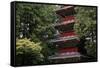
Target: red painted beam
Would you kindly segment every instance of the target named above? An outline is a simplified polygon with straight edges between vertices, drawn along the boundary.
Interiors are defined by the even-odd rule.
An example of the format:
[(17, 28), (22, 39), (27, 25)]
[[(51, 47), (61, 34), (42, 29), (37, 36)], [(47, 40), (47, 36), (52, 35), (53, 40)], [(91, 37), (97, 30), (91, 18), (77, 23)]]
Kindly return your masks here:
[(73, 15), (69, 16), (65, 16), (64, 18), (61, 18), (61, 21), (66, 21), (75, 20), (75, 16), (71, 16)]
[(71, 36), (77, 36), (77, 35), (74, 31), (70, 31), (68, 32), (60, 33), (61, 38), (62, 37)]
[(76, 47), (67, 47), (63, 48), (59, 48), (58, 52), (60, 53), (71, 52), (78, 52), (78, 48)]

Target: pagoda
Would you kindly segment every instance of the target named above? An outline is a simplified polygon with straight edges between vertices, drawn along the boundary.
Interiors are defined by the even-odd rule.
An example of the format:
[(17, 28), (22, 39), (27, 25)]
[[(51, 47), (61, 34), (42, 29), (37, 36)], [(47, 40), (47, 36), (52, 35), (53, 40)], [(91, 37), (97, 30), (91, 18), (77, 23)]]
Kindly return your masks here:
[(69, 6), (71, 5), (67, 6), (61, 6), (61, 8), (55, 11), (58, 16), (60, 17), (58, 22), (53, 25), (56, 30), (57, 30), (57, 35), (59, 35), (55, 38), (49, 40), (49, 43), (53, 43), (54, 46), (56, 46), (57, 52), (54, 53), (56, 54), (49, 56), (49, 59), (52, 61), (50, 62), (57, 63), (61, 63), (65, 62), (63, 63), (68, 62), (76, 62), (80, 61), (81, 54), (79, 52), (79, 48), (77, 46), (80, 41), (79, 36), (78, 38), (77, 32), (76, 34), (73, 28), (75, 23), (75, 15), (74, 17), (75, 11), (74, 6)]

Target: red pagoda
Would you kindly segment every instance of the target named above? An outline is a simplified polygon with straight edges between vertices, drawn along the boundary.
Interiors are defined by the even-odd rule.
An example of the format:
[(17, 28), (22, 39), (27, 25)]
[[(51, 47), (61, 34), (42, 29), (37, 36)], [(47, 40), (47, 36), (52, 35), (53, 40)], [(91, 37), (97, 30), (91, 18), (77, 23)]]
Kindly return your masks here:
[(61, 63), (61, 61), (66, 62), (76, 62), (80, 60), (81, 55), (78, 50), (79, 50), (77, 46), (77, 45), (80, 41), (79, 37), (78, 36), (75, 32), (73, 28), (74, 27), (75, 19), (74, 13), (75, 14), (74, 6), (64, 6), (62, 7), (58, 10), (56, 12), (57, 16), (58, 14), (60, 18), (60, 21), (53, 25), (58, 32), (59, 32), (59, 37), (52, 39), (48, 42), (53, 43), (53, 45), (55, 45), (58, 51), (53, 55), (48, 57), (50, 58), (49, 59), (53, 60), (53, 62), (57, 63)]

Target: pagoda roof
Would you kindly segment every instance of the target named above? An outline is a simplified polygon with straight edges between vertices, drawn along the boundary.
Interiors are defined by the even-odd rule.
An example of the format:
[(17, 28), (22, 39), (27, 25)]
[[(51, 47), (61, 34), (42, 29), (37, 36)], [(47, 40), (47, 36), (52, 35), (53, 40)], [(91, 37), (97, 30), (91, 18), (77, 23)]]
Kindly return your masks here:
[(75, 13), (74, 6), (66, 6), (62, 8), (56, 10), (56, 14), (61, 15), (59, 16), (64, 16), (74, 14)]
[(52, 43), (57, 42), (58, 42), (70, 40), (76, 39), (79, 40), (79, 37), (77, 36), (68, 36), (66, 37), (61, 37), (49, 40), (49, 42), (54, 42)]
[(67, 25), (71, 23), (75, 23), (75, 19), (71, 19), (73, 20), (63, 21), (59, 23), (52, 24), (52, 26), (58, 26)]
[(63, 54), (65, 53), (55, 55), (49, 56), (49, 59), (61, 59), (70, 58), (79, 57), (83, 56), (79, 53), (77, 51), (75, 54), (67, 53)]
[(75, 24), (71, 23), (67, 25), (65, 25), (55, 26), (55, 30), (56, 28), (59, 32), (60, 33), (66, 32), (74, 30), (74, 25)]
[(79, 42), (78, 40), (74, 41), (72, 40), (68, 40), (66, 41), (54, 42), (53, 45), (56, 45), (57, 48), (61, 48), (72, 47), (78, 47), (77, 44), (78, 46)]

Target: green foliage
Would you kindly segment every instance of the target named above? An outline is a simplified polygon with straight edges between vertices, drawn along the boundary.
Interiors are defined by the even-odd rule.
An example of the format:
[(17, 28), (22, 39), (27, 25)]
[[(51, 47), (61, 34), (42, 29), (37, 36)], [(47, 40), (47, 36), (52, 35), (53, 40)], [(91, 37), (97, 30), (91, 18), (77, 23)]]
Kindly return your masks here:
[(86, 41), (85, 45), (86, 43), (86, 47), (88, 54), (94, 57), (96, 57), (96, 23), (97, 25), (96, 21), (96, 17), (97, 19), (96, 14), (96, 9), (98, 8), (94, 7), (76, 7), (75, 10), (76, 10), (76, 14), (75, 14), (77, 22), (75, 24), (75, 28), (74, 26), (76, 33), (77, 31), (77, 35), (78, 33), (80, 38), (83, 36), (87, 37), (85, 38), (91, 38), (87, 41)]
[[(49, 48), (47, 43), (46, 42), (46, 41), (43, 36), (46, 34), (50, 35), (48, 36), (53, 36), (54, 32), (53, 34), (52, 27), (47, 29), (46, 29), (49, 25), (53, 24), (56, 18), (57, 18), (54, 11), (56, 8), (54, 5), (47, 5), (35, 4), (17, 3), (16, 8), (16, 37), (19, 38), (20, 34), (20, 32), (28, 32), (23, 38), (30, 38), (31, 41), (36, 43), (40, 43), (41, 41), (40, 47), (41, 45), (42, 49), (41, 53), (42, 53), (44, 57), (44, 61), (41, 63), (45, 62), (43, 63), (46, 63), (47, 59), (51, 52), (52, 52), (54, 51)], [(30, 51), (31, 49), (29, 49), (34, 46), (32, 46), (29, 47), (28, 45), (24, 48), (24, 45), (22, 46), (18, 47), (20, 48), (21, 47), (21, 49), (26, 51), (27, 51), (26, 55), (30, 54)], [(39, 53), (35, 50), (34, 49), (39, 49), (38, 46), (37, 47), (33, 49), (33, 48), (32, 49), (32, 54), (34, 52), (36, 53), (30, 55), (34, 55), (36, 58), (37, 56), (36, 57), (37, 53), (39, 56)], [(20, 50), (20, 49), (18, 49), (16, 54), (18, 54), (17, 56), (19, 60), (22, 60), (22, 58), (18, 55), (21, 54), (19, 53), (23, 54), (22, 50), (21, 53)], [(24, 28), (25, 31), (21, 31), (22, 26), (21, 25), (22, 22), (24, 25), (29, 24), (29, 27)], [(25, 44), (34, 45), (30, 42), (27, 43), (26, 41), (23, 43), (22, 44), (26, 43)], [(37, 63), (34, 58), (34, 63), (32, 64), (37, 64), (38, 60)], [(25, 30), (28, 28), (29, 28), (29, 31)], [(25, 61), (29, 62), (28, 59)], [(18, 63), (16, 64), (20, 64), (22, 63)], [(24, 40), (26, 39), (22, 39)], [(17, 61), (19, 62), (21, 61)], [(26, 62), (25, 64), (27, 64)]]
[[(16, 37), (19, 37), (20, 33), (20, 29), (21, 29), (20, 23), (24, 22), (22, 23), (28, 22), (30, 26), (29, 27), (29, 37), (34, 41), (40, 41), (41, 39), (41, 35), (39, 34), (43, 33), (44, 30), (45, 32), (45, 27), (46, 27), (52, 24), (52, 22), (53, 24), (56, 18), (55, 11), (54, 13), (55, 6), (53, 5), (45, 5), (37, 4), (39, 5), (35, 4), (31, 4), (21, 3), (22, 4), (18, 3), (16, 6)], [(36, 40), (34, 39), (35, 35), (38, 39)], [(27, 35), (26, 37), (28, 37)]]
[[(96, 8), (94, 7), (76, 7), (76, 13), (78, 13), (74, 16), (76, 16), (77, 23), (74, 25), (76, 25), (75, 28), (78, 33), (80, 36), (80, 37), (88, 34), (91, 30), (91, 29), (95, 29), (96, 31)], [(77, 30), (78, 30), (79, 31), (77, 31)]]
[[(44, 35), (48, 35), (48, 38), (52, 38), (55, 32), (54, 28), (50, 27), (49, 26), (54, 23), (57, 18), (56, 14), (55, 13), (55, 9), (58, 7), (54, 5), (32, 4), (21, 3), (17, 3), (16, 8), (16, 38), (19, 38), (17, 39), (16, 40), (16, 64), (19, 65), (26, 65), (41, 64), (45, 64), (49, 63), (48, 56), (53, 54), (56, 50), (55, 51), (55, 46), (51, 46), (53, 45), (46, 42), (47, 39), (44, 38)], [(77, 22), (76, 22), (75, 26), (75, 30), (79, 36), (80, 37), (84, 36), (92, 38), (84, 44), (86, 44), (86, 46), (87, 50), (89, 55), (91, 55), (95, 57), (96, 55), (96, 42), (93, 41), (97, 39), (95, 38), (96, 34), (96, 8), (94, 7), (78, 7), (76, 6), (75, 10), (77, 14), (75, 14)], [(21, 38), (19, 37), (21, 32), (27, 33), (25, 34), (24, 34), (23, 38), (19, 39)], [(21, 24), (22, 22), (24, 26), (22, 30), (22, 28)], [(30, 39), (27, 39), (28, 38)]]
[(24, 65), (30, 64), (29, 65), (33, 64), (37, 64), (41, 62), (42, 60), (43, 62), (43, 58), (44, 58), (41, 52), (42, 51), (42, 47), (39, 45), (42, 43), (35, 43), (30, 41), (29, 39), (25, 38), (23, 39), (17, 39), (16, 42), (16, 55), (17, 59), (16, 57), (16, 63), (19, 65), (23, 64)]

